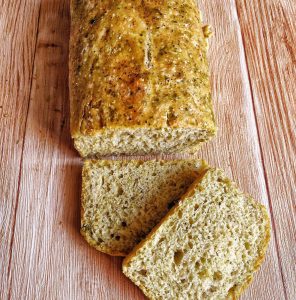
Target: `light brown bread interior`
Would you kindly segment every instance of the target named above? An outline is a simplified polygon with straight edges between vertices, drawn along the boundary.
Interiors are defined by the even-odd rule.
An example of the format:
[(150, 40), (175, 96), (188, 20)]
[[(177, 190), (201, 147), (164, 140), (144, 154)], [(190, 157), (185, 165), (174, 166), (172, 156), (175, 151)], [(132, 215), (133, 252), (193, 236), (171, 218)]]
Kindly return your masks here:
[(145, 237), (150, 231), (162, 218), (201, 173), (207, 168), (207, 164), (201, 160), (154, 160), (144, 161), (136, 160), (128, 161), (119, 160), (115, 161), (109, 160), (86, 160), (83, 167), (82, 184), (81, 232), (90, 245), (101, 251), (113, 255), (127, 255), (139, 241)]
[(202, 178), (197, 180), (182, 199), (166, 216), (162, 221), (133, 251), (123, 262), (123, 272), (151, 299), (236, 299), (251, 281), (254, 273), (262, 263), (270, 236), (270, 223), (265, 207), (255, 201), (251, 197), (240, 192), (235, 185), (225, 176), (221, 170), (209, 169)]
[(215, 134), (215, 129), (210, 133), (204, 130), (189, 128), (164, 128), (160, 129), (142, 128), (118, 128), (116, 129), (105, 129), (93, 135), (77, 135), (74, 140), (75, 147), (83, 157), (103, 156), (113, 154), (119, 155), (124, 153), (142, 155), (154, 153), (155, 154), (160, 154), (164, 153), (168, 154), (184, 152), (187, 153), (192, 153), (197, 150), (206, 141)]

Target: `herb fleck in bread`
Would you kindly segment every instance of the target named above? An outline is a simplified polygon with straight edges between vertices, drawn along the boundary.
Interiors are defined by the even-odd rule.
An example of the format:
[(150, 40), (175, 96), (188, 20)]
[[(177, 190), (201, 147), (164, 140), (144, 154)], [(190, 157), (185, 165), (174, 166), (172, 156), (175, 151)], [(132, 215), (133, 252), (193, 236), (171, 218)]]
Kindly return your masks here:
[(86, 160), (83, 167), (81, 229), (82, 234), (90, 245), (101, 251), (113, 255), (127, 255), (138, 242), (147, 235), (150, 231), (162, 218), (200, 174), (207, 168), (206, 163), (200, 160), (182, 160), (160, 161), (155, 160), (145, 161), (138, 161)]
[(70, 85), (71, 131), (75, 146), (82, 156), (120, 154), (171, 153), (181, 152), (206, 141), (215, 135), (216, 127), (213, 113), (207, 60), (206, 56), (208, 31), (207, 27), (203, 26), (199, 11), (194, 0), (177, 0), (165, 1), (145, 0), (141, 1), (99, 0), (71, 0), (70, 71)]
[(241, 293), (250, 283), (254, 273), (262, 263), (270, 236), (270, 223), (265, 207), (255, 201), (249, 196), (242, 194), (230, 180), (226, 178), (221, 170), (209, 169), (202, 178), (197, 180), (179, 202), (166, 216), (162, 221), (133, 251), (123, 262), (123, 272), (151, 299), (237, 299)]

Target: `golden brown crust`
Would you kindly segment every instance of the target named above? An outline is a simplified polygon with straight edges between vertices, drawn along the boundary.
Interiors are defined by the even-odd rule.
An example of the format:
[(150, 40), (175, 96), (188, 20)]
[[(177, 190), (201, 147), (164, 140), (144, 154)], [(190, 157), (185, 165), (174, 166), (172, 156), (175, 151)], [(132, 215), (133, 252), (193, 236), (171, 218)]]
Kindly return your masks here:
[(194, 1), (190, 0), (157, 1), (153, 0), (135, 0), (131, 1), (107, 0), (96, 1), (92, 0), (71, 0), (71, 13), (72, 19), (70, 47), (70, 86), (71, 108), (71, 131), (73, 137), (81, 135), (92, 135), (105, 128), (145, 127), (152, 128), (186, 128), (191, 127), (208, 130), (212, 136), (215, 131), (215, 124), (213, 116), (206, 54), (207, 42), (201, 22), (200, 14)]
[(128, 254), (127, 253), (115, 251), (113, 251), (109, 248), (102, 247), (93, 243), (93, 239), (91, 239), (87, 233), (83, 230), (81, 228), (80, 232), (81, 234), (90, 246), (91, 246), (97, 250), (106, 254), (110, 255), (111, 256), (120, 257), (124, 257)]

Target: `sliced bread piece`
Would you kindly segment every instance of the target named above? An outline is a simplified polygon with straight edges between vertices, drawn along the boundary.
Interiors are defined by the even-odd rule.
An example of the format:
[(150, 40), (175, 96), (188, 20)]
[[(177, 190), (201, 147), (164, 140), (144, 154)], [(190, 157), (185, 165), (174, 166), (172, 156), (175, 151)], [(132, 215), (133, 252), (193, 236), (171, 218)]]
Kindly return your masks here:
[(203, 160), (183, 160), (159, 161), (155, 160), (145, 161), (134, 160), (130, 161), (94, 160), (86, 160), (83, 168), (81, 226), (81, 232), (90, 245), (101, 251), (113, 255), (126, 256), (140, 240), (146, 236), (150, 231), (163, 217), (194, 181), (200, 173), (208, 167)]
[(239, 191), (234, 183), (227, 179), (221, 170), (209, 169), (202, 178), (197, 180), (179, 202), (166, 216), (161, 222), (133, 251), (123, 262), (123, 272), (128, 277), (151, 299), (236, 299), (252, 280), (253, 274), (260, 266), (264, 257), (270, 236), (270, 227), (269, 218), (265, 207)]

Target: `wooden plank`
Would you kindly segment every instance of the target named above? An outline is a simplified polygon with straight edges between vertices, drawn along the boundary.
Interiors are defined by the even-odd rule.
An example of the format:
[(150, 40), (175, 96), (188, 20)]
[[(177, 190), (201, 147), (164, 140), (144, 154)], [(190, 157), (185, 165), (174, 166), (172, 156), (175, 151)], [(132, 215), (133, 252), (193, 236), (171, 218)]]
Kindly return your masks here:
[(39, 13), (39, 1), (1, 1), (0, 20), (0, 38), (1, 42), (0, 53), (0, 170), (0, 218), (1, 222), (0, 235), (0, 263), (1, 267), (0, 278), (0, 299), (5, 299), (8, 295), (9, 289), (8, 274), (10, 266), (11, 248), (11, 243), (14, 231), (15, 213), (17, 207), (18, 197), (18, 189), (20, 168), (30, 93), (34, 57)]
[(296, 239), (295, 199), (296, 173), (296, 124), (295, 120), (296, 112), (295, 88), (296, 76), (296, 53), (295, 49), (296, 41), (296, 2), (292, 0), (254, 1), (238, 0), (237, 4), (242, 31), (253, 94), (253, 98), (260, 139), (268, 190), (276, 234), (276, 241), (279, 252), (279, 256), (287, 299), (296, 299), (296, 253), (295, 249)]
[[(237, 182), (241, 188), (269, 207), (268, 198), (263, 170), (260, 150), (254, 114), (250, 87), (240, 30), (236, 9), (235, 1), (223, 0), (216, 1), (200, 0), (199, 2), (206, 22), (212, 25), (214, 35), (210, 41), (209, 58), (212, 76), (213, 94), (219, 129), (217, 138), (202, 150), (202, 156), (207, 158), (211, 164), (221, 167)], [(274, 236), (273, 234), (265, 262), (259, 272), (255, 276), (255, 280), (241, 299), (284, 299), (284, 292), (278, 260)]]

